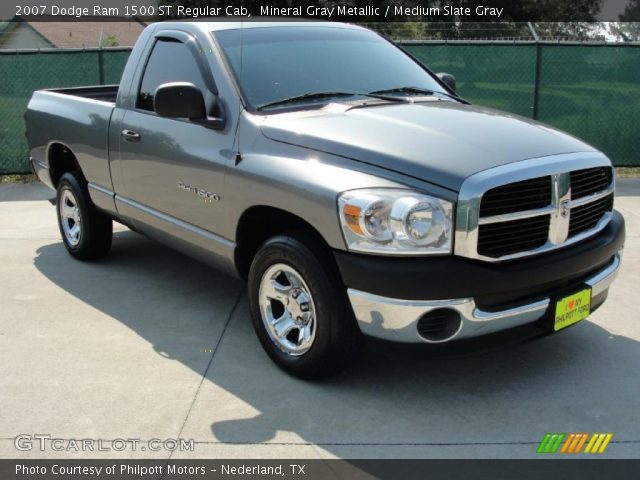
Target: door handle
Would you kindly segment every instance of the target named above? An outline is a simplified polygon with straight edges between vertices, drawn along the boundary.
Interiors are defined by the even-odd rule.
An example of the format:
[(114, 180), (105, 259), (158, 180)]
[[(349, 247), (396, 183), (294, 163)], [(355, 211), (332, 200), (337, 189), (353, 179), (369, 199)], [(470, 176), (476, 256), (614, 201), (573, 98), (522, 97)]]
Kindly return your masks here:
[(136, 142), (141, 140), (141, 136), (138, 132), (131, 130), (126, 129), (121, 131), (121, 135), (125, 140), (129, 141)]

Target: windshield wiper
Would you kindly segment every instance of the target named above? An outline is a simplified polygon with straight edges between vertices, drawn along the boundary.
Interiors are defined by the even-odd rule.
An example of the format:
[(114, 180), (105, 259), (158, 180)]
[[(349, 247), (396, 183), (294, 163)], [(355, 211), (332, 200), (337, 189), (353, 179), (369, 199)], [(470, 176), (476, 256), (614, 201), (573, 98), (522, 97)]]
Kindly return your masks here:
[(413, 93), (417, 94), (432, 95), (436, 93), (432, 90), (430, 90), (417, 87), (406, 86), (404, 87), (398, 87), (380, 90), (369, 92), (372, 94), (383, 94), (404, 93)]
[(398, 87), (374, 91), (369, 93), (373, 95), (388, 94), (400, 93), (421, 95), (425, 96), (444, 95), (453, 99), (460, 100), (458, 96), (454, 95), (444, 92), (431, 90), (419, 87), (407, 86)]
[(387, 96), (374, 92), (370, 93), (346, 92), (334, 91), (336, 92), (327, 91), (329, 92), (311, 92), (271, 102), (258, 106), (256, 110), (261, 110), (272, 107), (294, 103), (303, 102), (309, 100), (313, 100), (336, 97), (354, 97), (361, 96), (374, 98), (394, 102), (407, 102), (406, 98), (394, 96)]

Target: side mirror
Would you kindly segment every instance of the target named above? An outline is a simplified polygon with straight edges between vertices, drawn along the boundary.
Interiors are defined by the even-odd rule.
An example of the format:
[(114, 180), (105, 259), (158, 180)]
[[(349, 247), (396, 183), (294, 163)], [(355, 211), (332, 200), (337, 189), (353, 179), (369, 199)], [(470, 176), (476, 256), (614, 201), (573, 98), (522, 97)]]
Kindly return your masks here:
[(159, 116), (165, 117), (176, 118), (201, 119), (206, 118), (206, 111), (204, 99), (201, 91), (195, 85), (185, 82), (173, 82), (162, 84), (155, 90), (153, 102), (154, 110)]
[(187, 118), (208, 128), (216, 130), (223, 130), (226, 124), (225, 117), (224, 108), (218, 97), (214, 97), (214, 103), (212, 106), (212, 110), (218, 117), (209, 117), (202, 92), (193, 84), (186, 82), (172, 82), (160, 85), (155, 92), (153, 102), (155, 112), (161, 117), (178, 118)]
[(456, 80), (454, 76), (450, 74), (442, 72), (436, 74), (437, 77), (448, 87), (454, 92), (456, 91)]

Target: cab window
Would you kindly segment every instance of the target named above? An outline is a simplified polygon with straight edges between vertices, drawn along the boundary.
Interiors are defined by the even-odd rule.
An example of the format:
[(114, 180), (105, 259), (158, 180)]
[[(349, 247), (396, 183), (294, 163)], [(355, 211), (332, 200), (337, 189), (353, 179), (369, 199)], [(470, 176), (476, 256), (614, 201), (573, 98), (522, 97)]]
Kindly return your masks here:
[(153, 96), (158, 86), (170, 82), (188, 82), (193, 84), (205, 94), (207, 88), (193, 53), (186, 45), (178, 41), (159, 39), (155, 44), (148, 60), (142, 79), (136, 102), (136, 107), (143, 110), (153, 111)]

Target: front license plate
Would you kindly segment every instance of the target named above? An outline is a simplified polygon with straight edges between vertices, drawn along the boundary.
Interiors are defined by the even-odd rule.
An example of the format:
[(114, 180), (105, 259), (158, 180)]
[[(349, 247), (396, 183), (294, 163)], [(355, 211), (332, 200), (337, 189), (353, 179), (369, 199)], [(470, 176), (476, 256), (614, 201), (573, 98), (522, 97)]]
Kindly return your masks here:
[(554, 331), (558, 331), (587, 318), (590, 312), (591, 300), (591, 289), (585, 289), (578, 292), (560, 299), (556, 302), (554, 324)]

